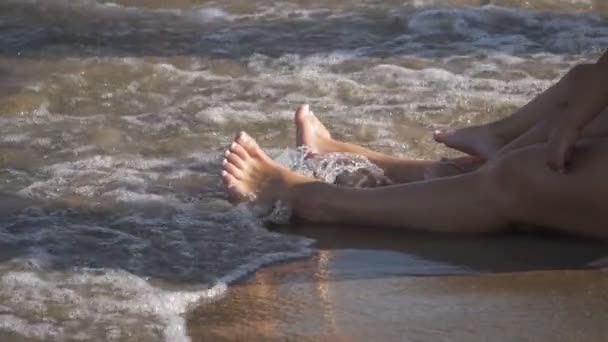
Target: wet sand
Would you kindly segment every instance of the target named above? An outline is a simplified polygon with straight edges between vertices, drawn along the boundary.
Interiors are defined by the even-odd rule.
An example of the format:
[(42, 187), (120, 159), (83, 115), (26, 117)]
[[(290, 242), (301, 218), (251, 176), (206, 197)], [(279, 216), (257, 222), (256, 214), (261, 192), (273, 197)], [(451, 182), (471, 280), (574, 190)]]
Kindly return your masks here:
[(608, 273), (589, 266), (608, 254), (608, 245), (602, 242), (574, 239), (562, 236), (534, 235), (509, 235), (474, 237), (437, 236), (385, 231), (371, 228), (321, 227), (300, 227), (279, 230), (316, 238), (319, 251), (313, 258), (281, 264), (263, 270), (231, 288), (226, 297), (214, 303), (202, 305), (189, 314), (189, 331), (193, 341), (247, 340), (372, 341), (603, 341), (608, 334)]

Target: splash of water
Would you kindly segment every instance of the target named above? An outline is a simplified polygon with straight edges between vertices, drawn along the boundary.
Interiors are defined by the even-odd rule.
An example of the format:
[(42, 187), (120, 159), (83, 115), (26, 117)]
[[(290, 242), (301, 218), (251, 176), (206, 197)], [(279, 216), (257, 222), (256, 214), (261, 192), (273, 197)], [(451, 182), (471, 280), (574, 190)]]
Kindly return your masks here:
[[(342, 152), (313, 155), (307, 146), (301, 146), (294, 150), (288, 148), (276, 158), (277, 162), (300, 174), (311, 177), (323, 182), (336, 185), (361, 188), (366, 187), (371, 187), (383, 184), (390, 184), (391, 182), (384, 174), (383, 170), (364, 156)], [(252, 202), (249, 206), (250, 210), (264, 221), (269, 223), (282, 224), (289, 223), (293, 212), (288, 203), (281, 199), (271, 203), (258, 203)]]

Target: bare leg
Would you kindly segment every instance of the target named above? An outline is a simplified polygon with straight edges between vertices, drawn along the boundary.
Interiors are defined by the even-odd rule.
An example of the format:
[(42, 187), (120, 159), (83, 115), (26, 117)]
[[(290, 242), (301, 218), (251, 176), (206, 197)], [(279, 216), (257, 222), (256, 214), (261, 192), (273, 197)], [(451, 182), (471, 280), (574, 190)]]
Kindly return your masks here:
[(306, 145), (315, 153), (345, 152), (364, 156), (384, 170), (386, 176), (396, 183), (404, 183), (431, 178), (449, 176), (473, 170), (480, 166), (483, 162), (476, 158), (466, 157), (442, 161), (410, 160), (394, 157), (367, 149), (361, 146), (336, 140), (332, 138), (329, 131), (309, 109), (309, 105), (302, 105), (296, 112), (294, 121), (297, 129), (297, 137), (296, 141), (298, 146)]
[(222, 172), (224, 182), (233, 195), (244, 198), (250, 193), (255, 193), (262, 200), (282, 199), (288, 202), (299, 216), (314, 222), (329, 222), (389, 226), (407, 229), (460, 233), (486, 232), (504, 229), (509, 223), (518, 222), (549, 226), (568, 232), (593, 236), (608, 236), (608, 218), (605, 214), (605, 204), (608, 199), (608, 184), (604, 178), (608, 170), (608, 162), (605, 157), (608, 152), (608, 140), (602, 139), (591, 140), (581, 143), (576, 154), (575, 166), (570, 174), (564, 175), (553, 172), (547, 168), (543, 159), (545, 146), (539, 145), (531, 146), (511, 153), (473, 172), (457, 176), (371, 189), (344, 188), (320, 182), (294, 173), (272, 161), (249, 136), (243, 133), (237, 138)]

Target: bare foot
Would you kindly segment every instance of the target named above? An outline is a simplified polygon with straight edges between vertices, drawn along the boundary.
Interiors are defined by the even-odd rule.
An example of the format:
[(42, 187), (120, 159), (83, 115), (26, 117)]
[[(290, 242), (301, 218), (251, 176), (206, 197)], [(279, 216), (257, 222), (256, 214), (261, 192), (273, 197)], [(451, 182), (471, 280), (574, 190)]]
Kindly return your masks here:
[(296, 140), (297, 146), (308, 146), (311, 150), (312, 153), (324, 153), (337, 152), (332, 148), (333, 144), (333, 140), (328, 130), (309, 109), (309, 105), (306, 104), (299, 107), (296, 112), (294, 119), (297, 131), (296, 136)]
[(434, 132), (434, 138), (437, 142), (442, 143), (449, 147), (471, 155), (486, 159), (490, 158), (494, 154), (507, 142), (497, 134), (491, 131), (489, 127), (485, 126), (474, 126), (452, 131), (444, 131), (438, 130)]
[(222, 163), (222, 179), (233, 201), (237, 202), (252, 201), (267, 203), (280, 199), (288, 195), (291, 186), (305, 182), (313, 181), (291, 171), (275, 162), (261, 149), (255, 141), (245, 133), (241, 132), (225, 153), (225, 158)]

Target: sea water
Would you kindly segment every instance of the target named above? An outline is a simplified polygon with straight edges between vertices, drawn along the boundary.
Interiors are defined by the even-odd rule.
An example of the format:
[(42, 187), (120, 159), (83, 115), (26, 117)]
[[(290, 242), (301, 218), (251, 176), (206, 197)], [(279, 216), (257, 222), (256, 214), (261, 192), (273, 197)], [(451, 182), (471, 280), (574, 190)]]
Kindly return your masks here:
[[(432, 142), (428, 130), (438, 126), (456, 127), (485, 122), (506, 115), (558, 79), (575, 63), (593, 61), (608, 44), (608, 8), (602, 0), (520, 1), (516, 0), (288, 1), (182, 1), (5, 0), (0, 3), (0, 309), (0, 339), (4, 341), (115, 340), (188, 341), (184, 317), (191, 308), (222, 298), (233, 282), (270, 263), (313, 254), (312, 240), (271, 231), (245, 206), (230, 206), (219, 177), (221, 156), (237, 131), (246, 130), (274, 157), (287, 163), (296, 157), (299, 172), (313, 172), (332, 183), (341, 172), (367, 168), (381, 173), (365, 160), (339, 155), (304, 162), (294, 148), (293, 110), (307, 102), (335, 137), (360, 143), (375, 149), (409, 158), (439, 158), (450, 152)], [(284, 206), (277, 219), (285, 221), (290, 213)]]

